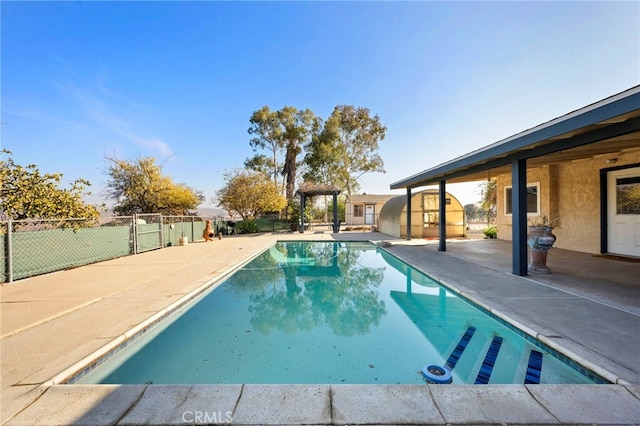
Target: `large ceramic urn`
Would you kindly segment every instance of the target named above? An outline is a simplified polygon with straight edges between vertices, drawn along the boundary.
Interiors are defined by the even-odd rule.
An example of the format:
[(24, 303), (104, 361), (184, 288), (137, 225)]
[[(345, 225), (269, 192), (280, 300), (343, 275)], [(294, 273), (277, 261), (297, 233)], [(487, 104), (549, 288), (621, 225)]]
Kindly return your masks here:
[(548, 250), (552, 247), (557, 237), (552, 232), (553, 227), (547, 226), (530, 226), (527, 236), (527, 243), (529, 247), (529, 258), (528, 271), (534, 273), (551, 273), (551, 271), (546, 264), (547, 254)]

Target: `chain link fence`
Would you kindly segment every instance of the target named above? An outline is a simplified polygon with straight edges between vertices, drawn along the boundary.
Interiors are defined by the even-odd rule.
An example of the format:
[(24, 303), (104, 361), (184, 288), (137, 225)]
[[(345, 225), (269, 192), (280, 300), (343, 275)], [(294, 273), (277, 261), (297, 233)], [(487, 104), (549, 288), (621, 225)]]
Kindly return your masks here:
[(79, 219), (31, 220), (15, 220), (0, 222), (0, 282), (11, 282), (28, 277), (71, 268), (178, 244), (180, 237), (186, 237), (190, 241), (201, 240), (204, 227), (204, 219), (196, 216), (164, 216), (157, 213), (131, 216), (113, 217), (102, 217), (96, 220)]
[(202, 234), (205, 228), (205, 218), (197, 216), (163, 216), (163, 223), (164, 245), (167, 246), (174, 246), (180, 244), (180, 238), (186, 238), (186, 241), (193, 241), (202, 239)]
[(118, 217), (114, 218), (102, 218), (96, 221), (83, 219), (45, 220), (21, 220), (2, 223), (1, 233), (4, 241), (2, 245), (2, 261), (0, 274), (4, 282), (10, 282), (14, 280), (128, 255), (132, 253), (132, 217)]

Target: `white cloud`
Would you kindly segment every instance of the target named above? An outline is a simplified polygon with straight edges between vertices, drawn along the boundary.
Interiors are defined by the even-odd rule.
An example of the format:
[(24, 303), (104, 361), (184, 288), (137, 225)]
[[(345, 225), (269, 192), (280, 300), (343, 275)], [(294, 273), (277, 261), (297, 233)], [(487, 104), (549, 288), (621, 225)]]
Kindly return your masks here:
[(168, 144), (162, 140), (158, 138), (153, 137), (149, 138), (140, 138), (136, 136), (131, 136), (132, 140), (139, 145), (150, 149), (159, 153), (161, 158), (165, 159), (174, 155), (174, 152)]
[(171, 157), (174, 153), (170, 145), (159, 137), (146, 135), (124, 116), (135, 114), (139, 116), (139, 108), (136, 108), (132, 102), (123, 97), (118, 95), (101, 85), (93, 90), (73, 85), (60, 85), (60, 89), (66, 96), (70, 97), (79, 108), (81, 113), (85, 115), (102, 129), (117, 136), (121, 139), (143, 149), (147, 154), (157, 156), (163, 159)]

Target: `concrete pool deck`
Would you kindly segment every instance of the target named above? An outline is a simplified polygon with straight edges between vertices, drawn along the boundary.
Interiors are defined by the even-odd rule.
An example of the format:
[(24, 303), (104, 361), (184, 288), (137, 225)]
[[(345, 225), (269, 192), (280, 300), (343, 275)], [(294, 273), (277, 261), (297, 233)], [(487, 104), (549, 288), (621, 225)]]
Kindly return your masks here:
[[(447, 252), (437, 252), (437, 246), (420, 240), (405, 242), (380, 233), (329, 233), (312, 231), (304, 234), (276, 234), (230, 237), (208, 243), (196, 242), (183, 247), (172, 247), (27, 279), (0, 287), (1, 315), (1, 424), (48, 425), (71, 424), (190, 424), (223, 423), (231, 419), (233, 424), (480, 424), (508, 423), (533, 424), (640, 424), (640, 272), (640, 263), (624, 262), (554, 249), (548, 259), (554, 275), (517, 277), (510, 274), (510, 243), (495, 240), (453, 241), (447, 245)], [(567, 351), (620, 385), (489, 385), (485, 386), (389, 385), (242, 385), (180, 386), (146, 385), (58, 385), (54, 379), (110, 342), (209, 283), (222, 277), (276, 241), (293, 239), (316, 240), (383, 240), (393, 242), (386, 250), (440, 280), (500, 316), (525, 325), (531, 333)]]

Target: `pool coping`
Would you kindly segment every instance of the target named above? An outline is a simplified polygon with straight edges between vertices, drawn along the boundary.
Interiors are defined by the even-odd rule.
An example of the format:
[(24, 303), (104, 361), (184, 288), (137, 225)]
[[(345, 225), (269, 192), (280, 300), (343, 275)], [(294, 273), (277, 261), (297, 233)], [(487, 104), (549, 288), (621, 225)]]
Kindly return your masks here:
[(453, 386), (433, 385), (247, 385), (52, 385), (27, 409), (9, 421), (7, 425), (45, 425), (78, 424), (105, 425), (173, 425), (196, 424), (274, 425), (304, 425), (485, 424), (638, 424), (640, 411), (640, 385), (457, 385)]
[[(96, 361), (115, 348), (218, 285), (227, 277), (275, 243), (270, 242), (254, 255), (229, 268), (214, 279), (204, 280), (197, 288), (44, 383), (40, 385), (41, 397), (5, 424), (42, 424), (42, 414), (46, 413), (47, 424), (69, 424), (63, 419), (88, 419), (92, 414), (101, 413), (100, 424), (197, 424), (195, 412), (202, 413), (201, 418), (211, 420), (213, 413), (228, 413), (221, 408), (215, 411), (217, 401), (233, 400), (232, 423), (240, 424), (418, 424), (510, 422), (537, 424), (567, 423), (636, 424), (640, 418), (640, 385), (630, 385), (594, 364), (590, 369), (617, 384), (607, 385), (488, 385), (481, 387), (470, 385), (456, 385), (449, 388), (437, 385), (251, 385), (92, 385), (60, 384), (88, 364)], [(449, 283), (429, 274), (441, 284), (567, 356), (571, 352), (554, 342), (544, 342), (539, 333), (479, 301)], [(203, 405), (192, 409), (194, 417), (187, 422), (184, 417), (176, 418), (176, 411), (182, 406), (176, 402), (189, 400)], [(571, 406), (583, 406), (582, 414), (568, 415), (563, 411)], [(57, 404), (65, 404), (64, 416), (51, 410)], [(571, 353), (582, 364), (593, 365), (588, 360)], [(616, 415), (601, 405), (616, 407)], [(510, 401), (511, 408), (505, 409), (505, 401)], [(79, 402), (70, 405), (69, 398)], [(385, 401), (382, 408), (379, 400)]]
[(171, 304), (161, 309), (145, 320), (110, 341), (106, 344), (40, 385), (40, 387), (47, 387), (57, 385), (73, 385), (74, 383), (65, 383), (71, 380), (76, 381), (89, 371), (98, 366), (124, 347), (131, 343), (169, 316), (190, 303), (208, 291), (212, 291), (216, 288), (228, 277), (276, 243), (269, 243), (252, 255), (234, 265), (219, 272), (217, 276), (211, 279), (204, 279), (196, 280), (195, 283), (201, 283), (200, 285)]
[[(204, 280), (200, 285), (174, 302), (154, 314), (129, 330), (113, 339), (103, 346), (72, 365), (41, 385), (45, 387), (55, 385), (72, 385), (79, 380), (87, 373), (101, 364), (122, 349), (136, 340), (167, 317), (173, 314), (198, 298), (205, 293), (215, 290), (224, 280), (264, 252), (277, 244), (279, 240), (265, 245), (262, 249), (242, 261), (222, 271), (213, 279)], [(448, 290), (465, 299), (487, 313), (507, 323), (507, 325), (539, 341), (561, 355), (607, 380), (613, 384), (630, 384), (609, 371), (576, 354), (529, 327), (494, 308), (482, 302), (453, 285), (431, 274), (426, 274)], [(419, 269), (403, 260), (372, 240), (367, 240), (373, 247), (386, 253), (422, 273)], [(296, 242), (313, 241), (315, 240), (299, 240)]]

